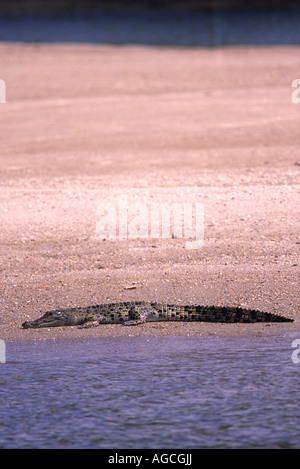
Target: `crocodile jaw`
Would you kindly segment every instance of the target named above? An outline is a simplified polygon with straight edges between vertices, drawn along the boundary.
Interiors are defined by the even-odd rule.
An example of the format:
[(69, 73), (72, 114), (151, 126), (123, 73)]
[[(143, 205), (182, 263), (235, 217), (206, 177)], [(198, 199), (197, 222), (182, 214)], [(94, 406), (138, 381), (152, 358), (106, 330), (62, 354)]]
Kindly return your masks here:
[(33, 328), (54, 327), (58, 327), (68, 325), (68, 319), (64, 314), (64, 313), (60, 311), (57, 311), (53, 312), (49, 312), (47, 313), (42, 317), (36, 320), (32, 321), (27, 321), (22, 324), (23, 329)]
[(27, 321), (22, 324), (22, 326), (24, 329), (35, 328), (52, 327), (56, 327), (63, 326), (65, 325), (65, 323), (61, 321), (57, 321), (53, 320), (53, 321), (42, 322), (38, 321)]

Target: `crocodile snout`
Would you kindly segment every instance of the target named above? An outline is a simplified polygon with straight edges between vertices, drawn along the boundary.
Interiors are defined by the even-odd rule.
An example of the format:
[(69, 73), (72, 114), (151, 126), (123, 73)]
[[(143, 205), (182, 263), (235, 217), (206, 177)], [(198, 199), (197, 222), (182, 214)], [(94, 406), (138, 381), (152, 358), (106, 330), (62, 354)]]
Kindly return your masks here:
[(66, 319), (62, 313), (61, 311), (55, 311), (51, 312), (48, 312), (42, 317), (36, 320), (32, 321), (27, 321), (22, 324), (23, 329), (33, 328), (54, 327), (64, 326), (66, 323)]
[(25, 330), (26, 329), (34, 327), (35, 326), (31, 323), (33, 322), (27, 321), (23, 323), (22, 326)]

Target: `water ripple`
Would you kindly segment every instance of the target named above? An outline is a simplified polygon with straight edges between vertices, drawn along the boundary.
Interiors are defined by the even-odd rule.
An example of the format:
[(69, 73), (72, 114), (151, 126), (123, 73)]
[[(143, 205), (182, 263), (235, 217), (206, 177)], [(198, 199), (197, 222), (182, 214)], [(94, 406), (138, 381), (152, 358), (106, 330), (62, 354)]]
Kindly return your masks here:
[(287, 336), (278, 338), (240, 338), (166, 337), (97, 339), (70, 341), (43, 341), (7, 344), (7, 364), (1, 364), (0, 387), (1, 407), (0, 448), (209, 448), (296, 448), (300, 441), (298, 393), (300, 381), (300, 366), (291, 361), (291, 340)]

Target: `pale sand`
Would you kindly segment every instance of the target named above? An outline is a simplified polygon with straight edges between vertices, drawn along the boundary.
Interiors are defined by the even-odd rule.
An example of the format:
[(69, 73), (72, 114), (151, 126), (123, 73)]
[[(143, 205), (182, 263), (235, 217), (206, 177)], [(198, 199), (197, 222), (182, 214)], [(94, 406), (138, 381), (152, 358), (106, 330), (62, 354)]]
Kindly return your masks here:
[[(0, 213), (1, 259), (0, 338), (7, 341), (64, 337), (95, 337), (127, 335), (201, 335), (268, 334), (300, 331), (299, 298), (299, 232), (299, 167), (293, 163), (300, 160), (300, 104), (293, 104), (291, 82), (300, 75), (300, 47), (239, 47), (216, 49), (152, 48), (148, 47), (84, 45), (0, 44), (1, 66), (0, 73), (7, 86), (7, 104), (0, 104)], [(41, 316), (46, 310), (126, 300), (147, 300), (170, 303), (236, 305), (282, 314), (295, 319), (294, 323), (266, 325), (174, 323), (148, 324), (133, 328), (115, 325), (83, 330), (74, 327), (22, 331), (21, 322)], [(203, 203), (205, 212), (204, 247), (194, 250), (186, 249), (184, 239), (101, 240), (96, 236), (97, 206), (104, 198), (125, 194), (133, 201), (139, 201), (141, 196), (170, 203), (174, 200)]]

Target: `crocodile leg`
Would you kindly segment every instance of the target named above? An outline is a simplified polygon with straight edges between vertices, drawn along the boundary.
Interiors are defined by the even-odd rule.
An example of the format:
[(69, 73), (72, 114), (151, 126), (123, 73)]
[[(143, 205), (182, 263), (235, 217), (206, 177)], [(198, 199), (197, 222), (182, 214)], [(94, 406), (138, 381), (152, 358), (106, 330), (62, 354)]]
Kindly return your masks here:
[(79, 326), (78, 325), (78, 329), (83, 329), (96, 327), (100, 325), (101, 323), (97, 320), (95, 321), (88, 321), (83, 324)]
[(144, 324), (142, 323), (146, 322), (146, 315), (138, 312), (135, 306), (131, 306), (130, 310), (128, 312), (128, 319), (126, 319), (123, 323), (124, 326), (136, 326), (139, 324)]
[(128, 326), (133, 326), (141, 324), (146, 322), (146, 317), (140, 313), (136, 310), (135, 306), (132, 306), (128, 312), (128, 320), (123, 321), (123, 325)]
[(132, 320), (128, 320), (124, 321), (123, 325), (126, 326), (133, 326), (145, 323), (146, 322), (145, 320), (141, 318), (141, 319)]

